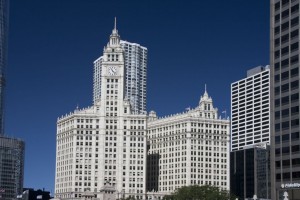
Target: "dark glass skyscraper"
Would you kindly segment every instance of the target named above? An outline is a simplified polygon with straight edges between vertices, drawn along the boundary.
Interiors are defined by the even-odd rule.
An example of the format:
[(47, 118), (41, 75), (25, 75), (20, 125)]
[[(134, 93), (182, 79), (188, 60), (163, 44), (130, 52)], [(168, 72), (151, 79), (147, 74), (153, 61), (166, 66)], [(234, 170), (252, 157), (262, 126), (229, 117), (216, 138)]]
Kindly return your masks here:
[(23, 141), (17, 139), (6, 137), (0, 136), (0, 199), (11, 200), (16, 199), (17, 195), (22, 193), (23, 188), (24, 166), (24, 151), (25, 145)]
[(0, 0), (0, 135), (4, 135), (4, 93), (5, 81), (4, 74), (7, 62), (7, 44), (8, 24), (8, 0)]
[(269, 149), (269, 145), (263, 144), (265, 145), (257, 145), (247, 146), (246, 148), (236, 151), (230, 152), (230, 184), (231, 192), (237, 196), (241, 200), (248, 198), (251, 200), (255, 193), (259, 199), (270, 199), (270, 174)]
[(9, 0), (0, 0), (0, 199), (7, 200), (11, 200), (16, 199), (17, 195), (22, 193), (23, 186), (24, 156), (24, 151), (25, 145), (23, 141), (18, 139), (7, 137), (9, 136), (4, 136), (4, 96), (5, 78), (4, 78), (7, 61), (7, 47), (8, 25), (8, 15), (9, 7), (8, 9)]
[(300, 115), (299, 114), (299, 45), (299, 0), (271, 0), (270, 9), (271, 7), (271, 37), (270, 41), (271, 45), (270, 59), (271, 65), (271, 149), (272, 191), (272, 200), (283, 199), (283, 191), (289, 191), (289, 199), (300, 199), (300, 137), (299, 133), (300, 129), (299, 122)]

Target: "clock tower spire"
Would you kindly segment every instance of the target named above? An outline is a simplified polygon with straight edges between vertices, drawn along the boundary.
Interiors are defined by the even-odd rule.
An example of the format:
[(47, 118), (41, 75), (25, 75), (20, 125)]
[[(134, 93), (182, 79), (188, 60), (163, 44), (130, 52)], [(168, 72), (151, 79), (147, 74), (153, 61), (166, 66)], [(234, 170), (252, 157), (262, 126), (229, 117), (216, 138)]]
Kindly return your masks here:
[(111, 35), (110, 36), (110, 40), (109, 45), (112, 46), (116, 46), (120, 45), (120, 37), (117, 30), (116, 25), (116, 18), (115, 16), (114, 28)]

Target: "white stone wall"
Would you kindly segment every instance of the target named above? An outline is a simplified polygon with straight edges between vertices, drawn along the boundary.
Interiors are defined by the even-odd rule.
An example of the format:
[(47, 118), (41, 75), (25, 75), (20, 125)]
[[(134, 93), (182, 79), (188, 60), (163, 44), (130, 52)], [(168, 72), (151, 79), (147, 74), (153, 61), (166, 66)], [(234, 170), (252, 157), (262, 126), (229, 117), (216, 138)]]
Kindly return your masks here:
[[(206, 92), (200, 99), (199, 106), (184, 113), (174, 115), (159, 119), (149, 118), (148, 125), (148, 140), (151, 145), (147, 155), (159, 154), (159, 175), (157, 183), (149, 182), (148, 186), (158, 184), (158, 193), (171, 193), (182, 186), (195, 185), (213, 185), (225, 189), (229, 189), (229, 139), (230, 133), (229, 120), (221, 119), (217, 119), (217, 109), (213, 107), (212, 100)], [(151, 164), (152, 160), (148, 160), (148, 164)], [(148, 175), (151, 176), (151, 169)]]

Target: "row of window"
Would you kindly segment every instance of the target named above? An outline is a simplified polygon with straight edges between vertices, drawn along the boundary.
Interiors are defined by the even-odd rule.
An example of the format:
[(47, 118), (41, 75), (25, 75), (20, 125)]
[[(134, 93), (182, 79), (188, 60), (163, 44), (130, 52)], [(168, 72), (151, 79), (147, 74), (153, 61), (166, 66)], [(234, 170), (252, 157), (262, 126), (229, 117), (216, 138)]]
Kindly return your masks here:
[(278, 47), (281, 43), (281, 45), (288, 44), (289, 41), (295, 39), (293, 38), (297, 38), (299, 34), (299, 30), (297, 29), (298, 30), (291, 31), (291, 32), (281, 36), (281, 37), (275, 39), (275, 42), (274, 40), (275, 47)]
[(276, 26), (274, 30), (275, 34), (275, 35), (280, 33), (280, 31), (283, 32), (289, 29), (290, 28), (292, 28), (299, 24), (299, 18), (298, 16), (294, 18), (289, 21), (286, 22), (281, 24), (280, 26)]
[(281, 130), (286, 130), (286, 129), (299, 127), (299, 119), (293, 119), (293, 120), (281, 122), (282, 123), (276, 123), (275, 126), (275, 131), (277, 132)]
[(297, 55), (293, 56), (290, 58), (288, 58), (284, 60), (283, 60), (280, 62), (276, 62), (274, 65), (274, 67), (275, 71), (279, 71), (281, 67), (281, 70), (283, 70), (283, 69), (295, 64), (297, 64), (299, 61), (299, 56)]
[(281, 20), (282, 20), (289, 17), (289, 16), (294, 14), (298, 12), (299, 10), (299, 4), (297, 4), (293, 6), (289, 9), (287, 9), (283, 11), (282, 12), (275, 15), (275, 23), (279, 22), (280, 21), (280, 17), (281, 15)]
[(290, 134), (288, 134), (290, 133), (286, 134), (275, 136), (275, 143), (278, 144), (281, 142), (283, 143), (288, 142), (291, 140), (292, 141), (298, 141), (300, 137), (299, 136), (299, 132), (294, 132)]
[(239, 91), (238, 90), (238, 88), (243, 89), (241, 88), (245, 88), (245, 86), (249, 87), (250, 85), (252, 88), (253, 84), (256, 86), (260, 84), (263, 79), (263, 81), (269, 79), (269, 70), (263, 72), (239, 81), (235, 83), (233, 83), (231, 87), (233, 92)]
[(296, 94), (293, 94), (289, 96), (285, 96), (281, 98), (275, 99), (275, 107), (286, 105), (291, 103), (296, 102), (299, 100), (299, 93), (294, 93)]
[(290, 90), (293, 90), (299, 88), (299, 80), (294, 80), (296, 81), (293, 81), (289, 83), (284, 84), (280, 86), (275, 87), (274, 92), (275, 92), (275, 96), (276, 95), (280, 94), (280, 92), (282, 93), (286, 92)]
[(298, 67), (293, 69), (292, 69), (288, 71), (283, 72), (280, 74), (275, 75), (274, 80), (275, 78), (275, 83), (277, 83), (281, 80), (282, 81), (286, 80), (290, 78), (292, 78), (299, 75), (299, 69)]

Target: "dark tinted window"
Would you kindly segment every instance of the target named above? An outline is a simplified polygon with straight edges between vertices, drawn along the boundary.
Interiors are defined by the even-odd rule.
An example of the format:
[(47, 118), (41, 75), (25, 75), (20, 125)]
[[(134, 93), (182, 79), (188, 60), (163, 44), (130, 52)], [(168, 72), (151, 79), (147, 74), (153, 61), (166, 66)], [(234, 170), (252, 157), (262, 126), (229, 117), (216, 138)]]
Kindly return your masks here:
[(297, 41), (295, 44), (294, 42), (291, 46), (291, 51), (293, 51), (297, 50), (299, 46)]
[(298, 93), (291, 95), (291, 102), (296, 101), (299, 99), (299, 93)]

